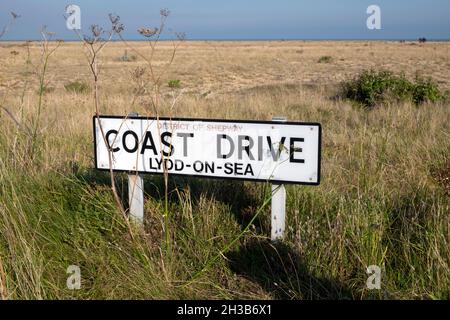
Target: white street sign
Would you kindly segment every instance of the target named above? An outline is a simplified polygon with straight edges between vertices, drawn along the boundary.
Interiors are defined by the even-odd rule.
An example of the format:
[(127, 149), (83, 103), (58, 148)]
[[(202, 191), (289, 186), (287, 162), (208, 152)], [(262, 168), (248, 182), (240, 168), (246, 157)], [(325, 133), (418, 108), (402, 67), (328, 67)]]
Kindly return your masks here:
[(229, 178), (258, 181), (268, 181), (276, 183), (289, 183), (319, 185), (320, 179), (321, 126), (317, 123), (255, 121), (196, 119), (179, 119), (134, 117), (94, 116), (95, 163), (97, 169), (110, 170), (108, 148), (112, 151), (112, 170), (145, 173), (163, 173), (165, 166), (170, 174), (204, 177)]

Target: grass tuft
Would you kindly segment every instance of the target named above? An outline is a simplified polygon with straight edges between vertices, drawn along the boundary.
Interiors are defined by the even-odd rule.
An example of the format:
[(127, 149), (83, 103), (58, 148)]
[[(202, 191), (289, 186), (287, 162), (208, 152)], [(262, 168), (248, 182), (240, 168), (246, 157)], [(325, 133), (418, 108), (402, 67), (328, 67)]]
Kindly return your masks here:
[(333, 60), (332, 56), (322, 56), (318, 59), (318, 63), (331, 63)]
[(76, 80), (78, 81), (75, 81), (69, 82), (64, 85), (65, 90), (69, 92), (81, 94), (90, 92), (90, 88), (88, 84), (84, 82)]
[(169, 80), (168, 83), (168, 87), (171, 88), (181, 88), (181, 80), (177, 79), (172, 79), (174, 80)]

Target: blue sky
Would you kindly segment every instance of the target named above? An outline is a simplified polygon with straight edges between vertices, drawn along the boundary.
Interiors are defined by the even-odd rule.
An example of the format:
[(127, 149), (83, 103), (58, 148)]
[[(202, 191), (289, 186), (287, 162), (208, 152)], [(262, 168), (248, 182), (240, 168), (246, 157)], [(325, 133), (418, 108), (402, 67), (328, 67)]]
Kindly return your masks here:
[[(125, 35), (128, 39), (141, 39), (135, 30), (142, 26), (157, 26), (159, 8), (168, 8), (171, 12), (167, 26), (178, 32), (185, 32), (188, 39), (416, 39), (421, 36), (430, 39), (450, 39), (450, 0), (315, 0), (311, 1), (301, 0), (229, 0), (225, 1), (207, 0), (75, 0), (63, 1), (59, 0), (0, 0), (0, 29), (9, 21), (9, 11), (18, 12), (21, 16), (3, 39), (12, 40), (38, 39), (41, 26), (46, 24), (48, 30), (57, 33), (56, 38), (68, 40), (75, 39), (73, 31), (67, 30), (63, 15), (67, 4), (75, 4), (81, 7), (82, 32), (87, 32), (88, 27), (93, 23), (108, 26), (108, 12), (120, 15), (126, 28)], [(367, 15), (366, 10), (371, 3), (381, 6), (382, 30), (368, 30), (366, 26)]]

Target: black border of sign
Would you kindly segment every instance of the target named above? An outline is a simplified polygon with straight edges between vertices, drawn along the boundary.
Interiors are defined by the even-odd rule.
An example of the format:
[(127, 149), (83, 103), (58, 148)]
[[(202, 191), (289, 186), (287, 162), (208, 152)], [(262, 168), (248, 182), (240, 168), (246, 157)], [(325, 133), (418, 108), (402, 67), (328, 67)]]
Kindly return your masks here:
[[(97, 118), (102, 119), (125, 119), (148, 120), (171, 121), (192, 121), (211, 122), (240, 123), (271, 124), (291, 125), (318, 126), (319, 128), (319, 134), (318, 138), (319, 142), (318, 155), (318, 177), (317, 182), (304, 182), (288, 181), (276, 180), (254, 179), (235, 177), (222, 177), (202, 175), (179, 174), (175, 173), (170, 173), (170, 175), (203, 178), (218, 179), (235, 180), (261, 182), (280, 184), (314, 185), (315, 186), (320, 185), (321, 179), (321, 161), (322, 131), (322, 127), (320, 123), (310, 122), (294, 122), (288, 121), (284, 122), (272, 121), (243, 120), (223, 119), (190, 118), (151, 117), (137, 116), (124, 116), (104, 115), (98, 116), (94, 115), (93, 120), (94, 153), (95, 170), (110, 172), (110, 169), (98, 168), (96, 149), (97, 150), (96, 140), (97, 141), (95, 126), (95, 121)], [(114, 172), (136, 172), (142, 174), (163, 175), (163, 173), (158, 172), (136, 171), (118, 169), (120, 170), (113, 169)]]

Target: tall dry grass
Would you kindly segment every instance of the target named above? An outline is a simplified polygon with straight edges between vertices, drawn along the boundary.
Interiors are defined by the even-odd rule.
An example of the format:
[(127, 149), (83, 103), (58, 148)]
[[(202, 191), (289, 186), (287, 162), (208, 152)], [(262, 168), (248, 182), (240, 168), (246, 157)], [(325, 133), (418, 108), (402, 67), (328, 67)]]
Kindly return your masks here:
[[(90, 93), (64, 90), (64, 84), (75, 79), (89, 83), (89, 70), (84, 63), (81, 48), (66, 43), (54, 54), (47, 71), (48, 84), (55, 89), (43, 95), (40, 141), (35, 156), (26, 153), (26, 137), (17, 133), (17, 123), (4, 111), (1, 116), (0, 153), (0, 286), (4, 298), (281, 298), (307, 299), (328, 298), (449, 298), (450, 270), (448, 181), (438, 173), (446, 172), (450, 151), (449, 104), (441, 103), (416, 106), (409, 103), (386, 105), (367, 111), (335, 97), (338, 80), (372, 63), (364, 43), (190, 43), (181, 46), (166, 80), (181, 79), (182, 88), (161, 87), (160, 116), (266, 120), (282, 114), (291, 120), (316, 121), (323, 125), (323, 183), (318, 187), (288, 186), (287, 191), (287, 234), (284, 243), (272, 245), (267, 238), (270, 228), (269, 208), (263, 205), (270, 193), (268, 185), (199, 179), (146, 177), (146, 231), (131, 239), (125, 222), (117, 216), (115, 202), (109, 190), (109, 176), (92, 170), (93, 159), (91, 119), (94, 109)], [(152, 115), (145, 103), (145, 93), (134, 100), (133, 71), (147, 64), (141, 58), (131, 62), (117, 60), (125, 44), (111, 43), (102, 53), (102, 76), (98, 82), (101, 113), (126, 115), (131, 112)], [(36, 115), (40, 81), (25, 71), (26, 47), (22, 44), (1, 44), (0, 51), (6, 53), (13, 48), (20, 52), (19, 56), (2, 55), (1, 75), (3, 87), (2, 105), (25, 124)], [(413, 61), (425, 61), (430, 75), (445, 89), (449, 88), (445, 72), (450, 66), (445, 58), (448, 44), (431, 44), (427, 47), (369, 42), (367, 50), (391, 55), (375, 58), (386, 69), (407, 56), (407, 73), (415, 74)], [(371, 291), (366, 288), (366, 268), (369, 264), (382, 266), (382, 291)], [(82, 273), (82, 290), (72, 292), (66, 288), (66, 268), (73, 264), (80, 265)], [(119, 174), (115, 179), (119, 196), (126, 200), (126, 178)], [(163, 42), (154, 59), (156, 70), (171, 46)], [(161, 248), (168, 234), (172, 245), (170, 259)], [(317, 64), (322, 55), (339, 56), (328, 64)], [(38, 56), (39, 43), (29, 45), (31, 58)], [(171, 233), (165, 233), (167, 210), (170, 214)], [(301, 63), (303, 73), (293, 67)], [(173, 103), (181, 89), (185, 92)], [(144, 51), (140, 43), (133, 45)], [(331, 72), (336, 79), (328, 79)]]

